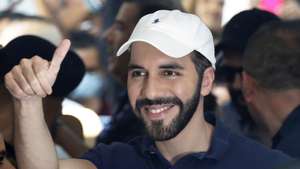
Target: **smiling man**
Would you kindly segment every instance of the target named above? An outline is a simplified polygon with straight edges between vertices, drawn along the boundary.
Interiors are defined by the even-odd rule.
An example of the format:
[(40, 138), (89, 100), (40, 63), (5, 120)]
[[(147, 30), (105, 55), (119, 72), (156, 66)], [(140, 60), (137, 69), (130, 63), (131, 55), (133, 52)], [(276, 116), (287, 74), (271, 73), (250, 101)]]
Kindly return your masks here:
[[(55, 80), (61, 64), (70, 45), (67, 40), (63, 41), (54, 54), (51, 62), (43, 60), (39, 57), (35, 57), (22, 62), (11, 71), (6, 74), (6, 86), (15, 99), (16, 145), (19, 166), (23, 169), (41, 168), (46, 169), (72, 169), (76, 168), (91, 169), (119, 169), (132, 168), (167, 169), (171, 168), (182, 169), (191, 169), (195, 168), (208, 169), (233, 169), (237, 168), (250, 169), (267, 169), (288, 161), (289, 157), (277, 152), (269, 150), (262, 146), (243, 137), (235, 135), (229, 131), (217, 120), (212, 124), (207, 122), (204, 117), (203, 106), (203, 97), (210, 92), (213, 84), (215, 63), (213, 39), (209, 30), (197, 16), (177, 11), (160, 10), (152, 14), (147, 15), (140, 19), (128, 41), (122, 45), (118, 52), (119, 56), (131, 47), (131, 55), (128, 70), (128, 93), (131, 105), (136, 115), (144, 122), (149, 136), (136, 138), (127, 144), (121, 143), (116, 143), (109, 145), (100, 144), (80, 159), (58, 161), (53, 146), (53, 142), (49, 134), (42, 116), (42, 98), (52, 92), (51, 86)], [(21, 82), (17, 78), (28, 79)], [(43, 62), (45, 67), (41, 66)]]

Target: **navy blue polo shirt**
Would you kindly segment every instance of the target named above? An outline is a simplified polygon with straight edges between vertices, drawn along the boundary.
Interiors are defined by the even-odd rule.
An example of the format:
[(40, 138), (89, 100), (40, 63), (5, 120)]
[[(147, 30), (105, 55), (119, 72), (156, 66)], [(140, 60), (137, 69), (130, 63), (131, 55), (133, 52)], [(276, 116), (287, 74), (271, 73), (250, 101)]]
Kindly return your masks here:
[(280, 150), (285, 153), (291, 156), (296, 158), (300, 158), (300, 146), (299, 142), (300, 138), (300, 105), (299, 105), (292, 111), (282, 125), (280, 129), (277, 133), (273, 138), (273, 143), (272, 148)]
[(155, 146), (154, 141), (147, 137), (139, 137), (127, 144), (121, 143), (114, 143), (110, 145), (99, 144), (93, 149), (84, 155), (83, 158), (90, 161), (99, 169), (197, 169), (271, 169), (281, 164), (287, 163), (291, 158), (278, 151), (271, 150), (259, 144), (244, 137), (234, 134), (227, 129), (221, 122), (217, 122), (214, 130), (210, 148), (207, 152), (192, 153), (181, 158), (173, 165), (166, 160)]

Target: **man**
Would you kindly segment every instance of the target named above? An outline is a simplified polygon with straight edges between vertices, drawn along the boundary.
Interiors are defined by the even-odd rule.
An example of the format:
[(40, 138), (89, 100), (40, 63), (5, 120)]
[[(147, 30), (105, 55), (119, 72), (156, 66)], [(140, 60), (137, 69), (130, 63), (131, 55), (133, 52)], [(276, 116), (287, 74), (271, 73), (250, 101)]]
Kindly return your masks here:
[(269, 141), (272, 148), (280, 150), (291, 156), (299, 158), (300, 156), (300, 147), (298, 143), (300, 136), (299, 132), (300, 128), (299, 119), (300, 121), (300, 82), (299, 77), (300, 71), (299, 67), (300, 59), (299, 55), (300, 35), (300, 21), (290, 22), (279, 22), (271, 24), (271, 23), (260, 29), (250, 40), (245, 52), (243, 64), (245, 72), (243, 74), (243, 82), (244, 96), (250, 111), (252, 117), (264, 133), (263, 139)]
[(247, 106), (245, 102), (242, 94), (241, 87), (242, 82), (241, 79), (243, 54), (249, 39), (251, 35), (257, 31), (259, 27), (266, 23), (273, 21), (277, 21), (280, 19), (273, 14), (266, 11), (261, 10), (257, 9), (253, 9), (249, 10), (243, 11), (235, 15), (225, 26), (223, 32), (220, 43), (215, 47), (223, 53), (223, 56), (220, 61), (217, 70), (217, 79), (221, 79), (225, 84), (228, 89), (229, 93), (231, 97), (231, 101), (227, 104), (222, 107), (223, 114), (221, 118), (227, 126), (239, 134), (243, 134), (249, 137), (262, 142), (253, 132), (255, 127), (252, 119), (248, 111)]
[[(107, 84), (106, 82), (108, 88), (112, 90), (117, 95), (115, 100), (112, 101), (112, 107), (113, 109), (112, 114), (111, 121), (97, 139), (97, 144), (98, 142), (109, 144), (115, 141), (122, 142), (126, 142), (126, 143), (136, 137), (144, 134), (144, 129), (142, 124), (134, 114), (129, 103), (128, 96), (126, 89), (127, 83), (127, 67), (129, 60), (130, 56), (130, 52), (124, 52), (121, 57), (116, 57), (117, 50), (119, 49), (122, 44), (126, 42), (130, 36), (136, 24), (141, 17), (147, 14), (152, 13), (158, 10), (165, 9), (170, 9), (172, 8), (157, 2), (152, 2), (150, 3), (143, 0), (125, 0), (122, 4), (119, 10), (114, 23), (105, 33), (103, 37), (110, 47), (110, 52), (109, 73), (114, 77)], [(106, 94), (111, 96), (112, 93)], [(174, 5), (170, 4), (170, 6), (176, 6)]]
[[(149, 136), (137, 138), (129, 144), (117, 143), (110, 145), (100, 144), (81, 159), (75, 159), (63, 161), (58, 161), (53, 147), (53, 143), (47, 129), (43, 123), (41, 98), (52, 92), (51, 86), (55, 81), (61, 63), (70, 45), (68, 40), (63, 41), (56, 51), (50, 63), (37, 57), (27, 60), (33, 65), (27, 66), (22, 63), (16, 66), (19, 72), (13, 70), (7, 73), (5, 77), (6, 86), (14, 97), (15, 103), (16, 137), (15, 141), (17, 149), (18, 163), (23, 168), (77, 168), (92, 169), (99, 168), (103, 169), (112, 168), (116, 169), (125, 168), (184, 168), (223, 169), (242, 168), (246, 169), (261, 168), (271, 168), (290, 159), (281, 153), (269, 150), (262, 146), (243, 137), (238, 136), (225, 129), (223, 125), (217, 121), (214, 126), (204, 120), (203, 109), (203, 97), (209, 93), (213, 85), (215, 61), (213, 39), (209, 30), (197, 16), (177, 11), (161, 10), (141, 18), (128, 41), (122, 45), (118, 52), (119, 56), (131, 47), (131, 55), (128, 70), (128, 93), (131, 105), (136, 115), (143, 121)], [(15, 80), (16, 76), (36, 81), (36, 86), (29, 80), (29, 83), (19, 83)], [(38, 75), (47, 74), (45, 81), (41, 81)], [(49, 65), (42, 68), (41, 63)], [(36, 132), (29, 132), (32, 128)]]

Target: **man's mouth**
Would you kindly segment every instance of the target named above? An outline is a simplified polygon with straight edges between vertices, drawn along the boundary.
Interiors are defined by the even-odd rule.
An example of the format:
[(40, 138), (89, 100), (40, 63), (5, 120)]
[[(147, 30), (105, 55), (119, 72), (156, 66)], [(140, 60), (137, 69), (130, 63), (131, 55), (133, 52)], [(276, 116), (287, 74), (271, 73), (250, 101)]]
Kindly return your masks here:
[(168, 112), (169, 112), (170, 109), (174, 107), (174, 104), (161, 104), (163, 105), (158, 105), (144, 106), (142, 109), (142, 110), (147, 116), (151, 121), (163, 120)]

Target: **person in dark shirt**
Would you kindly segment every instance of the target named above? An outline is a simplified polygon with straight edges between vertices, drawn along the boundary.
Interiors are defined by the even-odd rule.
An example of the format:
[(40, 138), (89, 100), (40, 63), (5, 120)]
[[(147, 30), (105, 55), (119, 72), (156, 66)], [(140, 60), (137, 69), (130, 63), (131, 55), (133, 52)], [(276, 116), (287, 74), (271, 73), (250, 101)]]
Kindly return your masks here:
[(265, 143), (260, 138), (255, 131), (256, 129), (255, 123), (249, 113), (247, 106), (243, 97), (241, 86), (242, 82), (242, 78), (241, 78), (243, 69), (242, 66), (243, 54), (247, 45), (249, 38), (263, 25), (269, 22), (276, 21), (280, 20), (276, 15), (266, 11), (254, 8), (247, 10), (241, 12), (232, 17), (230, 20), (224, 27), (220, 42), (216, 45), (217, 54), (223, 55), (217, 64), (216, 75), (216, 80), (218, 84), (218, 80), (219, 81), (225, 84), (228, 89), (231, 99), (228, 103), (221, 107), (221, 112), (220, 119), (225, 122), (223, 123), (237, 133), (242, 134), (250, 138), (260, 142)]
[(244, 69), (243, 78), (243, 92), (252, 117), (257, 125), (265, 132), (265, 140), (270, 140), (272, 149), (278, 149), (291, 156), (298, 158), (300, 157), (300, 147), (299, 143), (300, 135), (300, 76), (300, 70), (299, 66), (300, 60), (300, 51), (299, 47), (300, 43), (300, 21), (290, 21), (288, 22), (276, 22), (267, 24), (258, 30), (250, 39), (244, 55), (243, 65)]
[[(204, 119), (203, 106), (203, 97), (209, 94), (213, 85), (215, 65), (214, 47), (212, 34), (209, 30), (197, 16), (175, 10), (159, 10), (140, 19), (128, 41), (121, 46), (117, 53), (118, 56), (130, 48), (131, 54), (128, 69), (128, 76), (127, 87), (130, 104), (136, 116), (143, 122), (147, 132), (147, 136), (137, 138), (129, 144), (121, 143), (116, 143), (109, 145), (100, 144), (81, 158), (58, 161), (53, 148), (53, 143), (43, 124), (41, 98), (45, 95), (51, 93), (51, 84), (55, 81), (56, 73), (60, 70), (60, 65), (70, 44), (67, 40), (63, 41), (56, 51), (48, 67), (44, 68), (40, 72), (47, 72), (49, 83), (39, 83), (40, 90), (36, 90), (35, 95), (23, 90), (25, 86), (31, 86), (31, 83), (19, 83), (13, 79), (18, 76), (29, 78), (36, 75), (27, 72), (32, 70), (32, 66), (20, 65), (15, 66), (22, 69), (22, 72), (11, 71), (6, 74), (6, 86), (14, 97), (16, 124), (16, 139), (18, 164), (24, 168), (52, 168), (69, 169), (73, 168), (96, 169), (110, 169), (141, 168), (157, 169), (162, 168), (167, 169), (171, 168), (184, 169), (188, 168), (217, 169), (230, 169), (234, 168), (253, 169), (262, 169), (271, 168), (289, 161), (289, 157), (279, 152), (271, 150), (248, 139), (234, 134), (228, 130), (217, 120), (213, 123), (209, 123)], [(25, 160), (29, 156), (39, 160)], [(29, 61), (37, 63), (36, 57)], [(29, 128), (34, 128), (36, 132), (30, 132)]]

